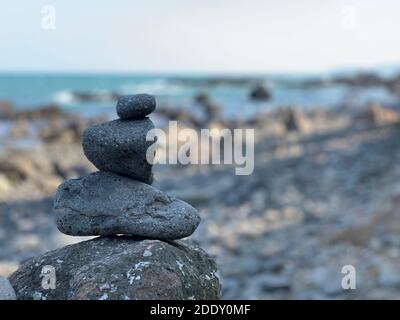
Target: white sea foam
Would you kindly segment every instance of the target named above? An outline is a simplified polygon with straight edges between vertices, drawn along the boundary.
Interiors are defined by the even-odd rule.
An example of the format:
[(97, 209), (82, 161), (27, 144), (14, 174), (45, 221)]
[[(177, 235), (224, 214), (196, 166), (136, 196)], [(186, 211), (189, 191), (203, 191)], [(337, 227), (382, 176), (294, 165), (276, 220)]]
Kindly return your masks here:
[(154, 80), (145, 82), (137, 83), (128, 83), (121, 86), (121, 93), (126, 94), (132, 94), (132, 92), (137, 93), (149, 93), (149, 94), (165, 96), (172, 95), (179, 95), (187, 93), (187, 87), (180, 85), (172, 84), (166, 80), (162, 79), (157, 79), (159, 80)]
[(55, 93), (54, 96), (54, 102), (62, 104), (69, 104), (74, 102), (75, 101), (75, 97), (73, 93), (73, 92), (66, 90), (62, 91), (60, 91)]

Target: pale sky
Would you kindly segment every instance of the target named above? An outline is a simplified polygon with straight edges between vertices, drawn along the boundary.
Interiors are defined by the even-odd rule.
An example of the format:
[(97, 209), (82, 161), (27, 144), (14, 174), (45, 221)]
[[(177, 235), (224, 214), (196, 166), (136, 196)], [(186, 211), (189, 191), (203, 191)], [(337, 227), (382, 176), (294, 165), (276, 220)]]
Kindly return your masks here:
[[(365, 67), (383, 64), (400, 63), (400, 0), (394, 0), (278, 0), (138, 0), (2, 0), (0, 6), (0, 71), (13, 71), (128, 72), (275, 72), (310, 72), (323, 71), (345, 66)], [(53, 5), (56, 11), (56, 30), (42, 30), (43, 5)]]

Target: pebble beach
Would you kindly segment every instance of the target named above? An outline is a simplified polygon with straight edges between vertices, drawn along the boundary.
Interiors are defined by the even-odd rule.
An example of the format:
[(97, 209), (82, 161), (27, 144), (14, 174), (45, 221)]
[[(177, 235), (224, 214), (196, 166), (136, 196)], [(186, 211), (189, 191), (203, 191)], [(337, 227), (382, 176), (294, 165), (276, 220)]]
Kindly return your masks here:
[[(222, 299), (365, 299), (400, 298), (400, 275), (397, 270), (400, 259), (400, 218), (398, 208), (400, 201), (400, 110), (396, 104), (365, 103), (361, 108), (345, 104), (329, 108), (314, 107), (304, 110), (286, 106), (257, 112), (246, 118), (217, 116), (210, 102), (201, 110), (208, 116), (198, 119), (192, 113), (160, 108), (150, 117), (159, 128), (169, 120), (178, 120), (180, 127), (198, 129), (203, 125), (218, 128), (255, 128), (255, 165), (253, 174), (246, 176), (236, 176), (233, 165), (155, 165), (153, 186), (192, 205), (200, 212), (201, 224), (190, 238), (217, 261), (222, 284)], [(59, 233), (54, 223), (53, 196), (58, 186), (66, 179), (81, 177), (97, 169), (84, 157), (81, 143), (83, 130), (88, 126), (114, 119), (107, 114), (88, 117), (67, 112), (54, 105), (30, 111), (9, 109), (9, 115), (3, 112), (0, 161), (0, 276), (8, 276), (28, 259), (63, 246), (85, 240), (90, 237), (73, 237)], [(357, 290), (345, 290), (341, 289), (342, 269), (347, 264), (357, 268)]]

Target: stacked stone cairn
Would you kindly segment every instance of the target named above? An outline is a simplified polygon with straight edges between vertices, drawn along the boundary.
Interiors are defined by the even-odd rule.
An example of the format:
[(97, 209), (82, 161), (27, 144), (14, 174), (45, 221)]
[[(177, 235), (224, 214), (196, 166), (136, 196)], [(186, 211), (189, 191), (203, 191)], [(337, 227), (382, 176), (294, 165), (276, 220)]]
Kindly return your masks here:
[[(83, 148), (85, 155), (99, 170), (84, 177), (68, 180), (60, 185), (55, 196), (54, 204), (57, 227), (62, 233), (73, 236), (101, 236), (90, 240), (61, 248), (29, 261), (22, 265), (10, 278), (18, 299), (219, 299), (220, 285), (215, 262), (200, 248), (188, 241), (176, 241), (191, 235), (200, 223), (198, 211), (187, 203), (172, 197), (151, 186), (153, 180), (152, 165), (146, 158), (146, 152), (153, 142), (146, 140), (146, 134), (155, 127), (148, 117), (156, 108), (155, 97), (145, 94), (120, 97), (117, 104), (117, 112), (119, 119), (91, 126), (83, 132)], [(43, 275), (41, 271), (44, 266), (53, 266), (57, 285), (52, 289), (43, 288)]]

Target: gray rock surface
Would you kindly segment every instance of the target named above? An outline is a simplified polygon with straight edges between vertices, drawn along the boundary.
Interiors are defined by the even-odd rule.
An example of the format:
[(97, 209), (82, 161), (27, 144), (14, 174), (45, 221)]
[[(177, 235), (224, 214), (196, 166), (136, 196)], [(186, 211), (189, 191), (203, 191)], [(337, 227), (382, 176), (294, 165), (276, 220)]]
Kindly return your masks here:
[(113, 172), (122, 175), (148, 183), (152, 183), (152, 165), (146, 160), (146, 152), (148, 148), (153, 142), (146, 141), (146, 136), (148, 131), (154, 128), (152, 121), (148, 119), (130, 121), (117, 119), (112, 121), (96, 125), (86, 128), (83, 134), (83, 149), (86, 157), (100, 170)]
[(5, 278), (0, 276), (0, 300), (15, 300), (16, 298), (16, 296), (14, 290), (9, 281)]
[(122, 119), (141, 119), (145, 117), (154, 111), (156, 107), (156, 101), (154, 97), (150, 95), (146, 94), (138, 94), (134, 95), (130, 95), (122, 96), (118, 99), (117, 108), (116, 106), (118, 116)]
[[(15, 289), (18, 299), (75, 300), (75, 299), (106, 300), (152, 299), (218, 299), (220, 295), (220, 287), (216, 264), (202, 249), (186, 241), (177, 241), (165, 242), (157, 240), (140, 240), (125, 236), (115, 236), (113, 237), (101, 237), (61, 248), (28, 261), (10, 276), (10, 280)], [(42, 288), (41, 270), (46, 264), (55, 267), (56, 282), (55, 289), (46, 290)]]
[(167, 195), (161, 191), (147, 184), (108, 172), (99, 171), (78, 179), (67, 180), (59, 187), (55, 199), (54, 206), (56, 213), (56, 220), (58, 229), (65, 234), (78, 236), (126, 234), (159, 239), (177, 239), (189, 236), (194, 232), (200, 222), (200, 218), (196, 209), (182, 201)]

